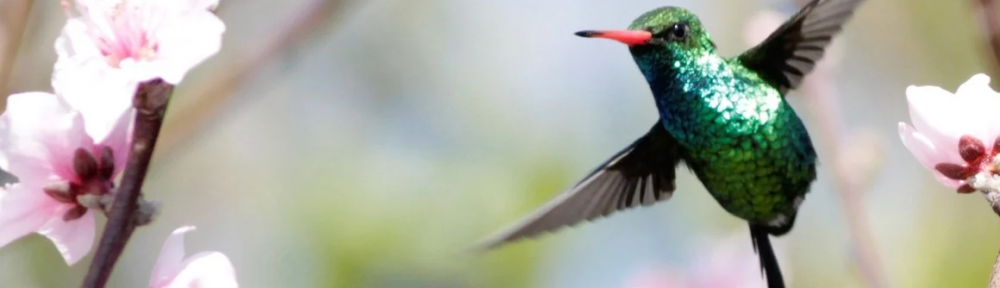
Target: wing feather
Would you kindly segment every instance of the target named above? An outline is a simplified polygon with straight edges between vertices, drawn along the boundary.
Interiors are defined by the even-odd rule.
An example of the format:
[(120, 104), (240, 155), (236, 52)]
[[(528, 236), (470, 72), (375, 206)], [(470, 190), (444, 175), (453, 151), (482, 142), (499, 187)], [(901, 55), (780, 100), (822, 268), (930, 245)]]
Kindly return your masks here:
[(777, 29), (763, 42), (738, 56), (737, 60), (747, 67), (757, 72), (766, 80), (777, 86), (784, 92), (797, 87), (801, 84), (802, 78), (812, 70), (817, 62), (823, 57), (826, 47), (830, 44), (833, 37), (841, 31), (843, 26), (852, 16), (856, 8), (865, 0), (814, 0), (802, 8), (799, 12)]
[(647, 206), (669, 199), (674, 189), (675, 170), (681, 159), (680, 148), (675, 140), (658, 121), (648, 133), (609, 159), (576, 185), (562, 193), (522, 220), (483, 242), (478, 246), (483, 249), (491, 249), (503, 244), (534, 236), (583, 222), (607, 216), (615, 212), (641, 206)]

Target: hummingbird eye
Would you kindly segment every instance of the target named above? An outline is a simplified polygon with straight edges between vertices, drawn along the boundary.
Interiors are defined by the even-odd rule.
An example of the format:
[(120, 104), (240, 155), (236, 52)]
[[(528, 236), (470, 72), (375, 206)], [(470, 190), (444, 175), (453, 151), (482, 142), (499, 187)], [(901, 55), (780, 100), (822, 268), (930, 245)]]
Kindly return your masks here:
[(689, 26), (685, 24), (678, 23), (671, 26), (671, 27), (664, 31), (666, 35), (669, 40), (682, 40), (686, 39), (689, 35)]

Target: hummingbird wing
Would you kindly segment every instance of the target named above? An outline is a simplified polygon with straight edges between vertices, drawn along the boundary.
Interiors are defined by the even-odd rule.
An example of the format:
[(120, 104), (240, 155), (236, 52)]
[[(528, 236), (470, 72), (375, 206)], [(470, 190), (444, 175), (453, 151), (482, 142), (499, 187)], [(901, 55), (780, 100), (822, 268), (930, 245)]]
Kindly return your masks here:
[(549, 232), (584, 221), (606, 216), (616, 211), (623, 210), (641, 205), (646, 206), (669, 199), (674, 191), (675, 170), (681, 159), (680, 154), (681, 150), (675, 139), (664, 128), (659, 120), (648, 133), (609, 159), (581, 181), (522, 220), (476, 246), (483, 250), (492, 249), (503, 244)]
[(746, 67), (759, 73), (762, 78), (779, 88), (783, 92), (796, 88), (801, 82), (803, 77), (813, 69), (817, 61), (824, 55), (824, 51), (834, 36), (842, 30), (842, 26), (850, 19), (854, 11), (863, 0), (814, 0), (805, 6), (795, 15), (776, 30), (760, 44), (738, 56), (737, 60)]

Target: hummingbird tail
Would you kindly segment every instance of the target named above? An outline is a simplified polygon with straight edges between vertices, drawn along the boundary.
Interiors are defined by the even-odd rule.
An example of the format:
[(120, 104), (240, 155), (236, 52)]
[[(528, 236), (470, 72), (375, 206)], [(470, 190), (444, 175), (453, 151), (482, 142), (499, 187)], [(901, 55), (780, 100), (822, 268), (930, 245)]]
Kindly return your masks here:
[(750, 224), (751, 236), (755, 250), (759, 256), (762, 272), (765, 276), (768, 283), (768, 288), (783, 288), (785, 287), (779, 264), (769, 239), (768, 227)]

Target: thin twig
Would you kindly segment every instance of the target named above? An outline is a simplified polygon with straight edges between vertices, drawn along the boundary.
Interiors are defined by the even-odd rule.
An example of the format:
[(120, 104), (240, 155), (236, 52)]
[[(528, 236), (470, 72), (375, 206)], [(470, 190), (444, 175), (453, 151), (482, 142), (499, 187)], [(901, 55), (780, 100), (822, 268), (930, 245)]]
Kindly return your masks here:
[[(1000, 217), (1000, 179), (992, 175), (992, 172), (983, 172), (969, 178), (967, 182), (970, 186), (983, 193), (988, 203), (996, 214)], [(1000, 252), (993, 266), (993, 269), (990, 277), (989, 288), (1000, 288)], [(996, 166), (999, 159), (994, 159), (994, 165)]]
[[(833, 171), (835, 178), (835, 189), (841, 200), (841, 207), (847, 219), (847, 226), (849, 230), (851, 244), (854, 249), (854, 259), (867, 287), (878, 288), (887, 287), (869, 224), (862, 194), (867, 184), (864, 179), (854, 179), (870, 175), (859, 175), (853, 170), (868, 168), (875, 171), (874, 167), (850, 167), (846, 168), (837, 166)], [(821, 65), (828, 64), (822, 61), (812, 75), (812, 79), (807, 79), (806, 90), (810, 106), (820, 125), (819, 129), (824, 145), (829, 152), (819, 151), (828, 159), (832, 159), (834, 164), (845, 161), (846, 157), (857, 157), (839, 145), (838, 141), (843, 133), (843, 129), (839, 126), (841, 113), (838, 108), (836, 88), (832, 83), (831, 71)]]
[(871, 229), (867, 221), (867, 214), (863, 204), (862, 198), (859, 194), (862, 188), (851, 185), (846, 185), (845, 181), (839, 181), (838, 190), (846, 216), (851, 238), (856, 250), (857, 263), (861, 272), (869, 287), (886, 287), (882, 275), (876, 248), (871, 233)]
[(995, 288), (1000, 287), (1000, 252), (998, 252), (998, 255), (996, 260), (993, 266), (993, 269), (991, 275), (990, 282), (988, 286), (988, 288)]
[(164, 131), (165, 136), (161, 147), (161, 153), (169, 152), (182, 142), (187, 140), (201, 128), (203, 123), (209, 120), (220, 107), (228, 103), (235, 94), (235, 90), (245, 81), (259, 71), (267, 64), (280, 57), (306, 40), (318, 30), (325, 27), (330, 27), (329, 23), (335, 19), (334, 15), (350, 2), (345, 0), (318, 0), (302, 9), (287, 26), (280, 30), (274, 39), (263, 45), (263, 48), (251, 56), (240, 60), (234, 61), (230, 67), (225, 68), (226, 73), (218, 73), (218, 78), (205, 81), (203, 86), (194, 89), (191, 94), (182, 96), (198, 102), (187, 106), (192, 108), (179, 111), (177, 117), (172, 116)]
[[(992, 209), (1000, 217), (1000, 181), (996, 177), (992, 176), (992, 172), (978, 174), (968, 179), (967, 183), (974, 188), (980, 191), (984, 194), (985, 198)], [(1000, 288), (1000, 253), (998, 253), (998, 257), (994, 263), (992, 272), (990, 277), (989, 288)]]
[[(26, 29), (31, 9), (34, 1), (30, 0), (0, 0), (0, 93), (1, 97), (5, 97), (10, 93), (8, 85), (11, 76), (22, 38)], [(6, 101), (0, 101), (0, 111), (3, 110)]]
[[(838, 166), (833, 171), (836, 194), (840, 197), (841, 207), (846, 218), (849, 231), (851, 244), (855, 250), (854, 259), (868, 287), (876, 288), (887, 287), (877, 254), (877, 249), (872, 236), (863, 199), (863, 193), (867, 181), (860, 179), (855, 170), (863, 167), (851, 167), (847, 168)], [(819, 130), (825, 147), (828, 152), (820, 151), (822, 158), (831, 159), (833, 164), (845, 161), (846, 157), (857, 157), (844, 149), (838, 142), (842, 134), (843, 129), (839, 126), (841, 113), (839, 113), (835, 86), (830, 83), (833, 79), (816, 79), (817, 74), (828, 74), (817, 78), (824, 78), (831, 77), (829, 71), (813, 71), (813, 79), (807, 79), (807, 85), (812, 85), (806, 90), (810, 107), (819, 123)], [(818, 66), (817, 70), (826, 69)]]
[(133, 100), (133, 105), (136, 111), (132, 144), (120, 186), (115, 195), (110, 214), (94, 258), (82, 287), (87, 288), (104, 288), (118, 259), (139, 221), (144, 221), (140, 212), (139, 203), (142, 185), (146, 176), (168, 103), (174, 87), (158, 78), (140, 85)]
[[(846, 176), (844, 172), (838, 169), (834, 171), (835, 177), (835, 189), (841, 200), (841, 205), (847, 220), (847, 226), (849, 230), (851, 244), (855, 250), (854, 258), (868, 287), (878, 288), (885, 287), (884, 279), (879, 263), (876, 246), (873, 240), (870, 227), (867, 221), (867, 216), (861, 193), (864, 189)], [(837, 139), (839, 134), (831, 126), (837, 119), (829, 113), (819, 112), (821, 122), (826, 129), (821, 129), (825, 134), (823, 138), (828, 140), (824, 146), (833, 151), (828, 154), (835, 159), (845, 156), (833, 139)], [(824, 109), (816, 109), (821, 111)]]
[[(834, 188), (841, 201), (841, 208), (846, 218), (850, 242), (854, 253), (853, 258), (866, 286), (872, 288), (883, 288), (887, 286), (869, 224), (862, 194), (868, 184), (867, 173), (872, 173), (876, 167), (845, 167), (847, 157), (858, 157), (842, 146), (840, 140), (845, 130), (840, 126), (842, 114), (839, 110), (838, 95), (834, 80), (834, 65), (838, 60), (833, 46), (828, 46), (826, 58), (820, 62), (803, 85), (810, 107), (819, 123), (821, 137), (828, 152), (819, 152), (838, 165), (833, 169), (834, 179)], [(812, 1), (797, 1), (801, 7)], [(865, 168), (869, 171), (857, 171)], [(851, 139), (857, 142), (861, 139)]]
[(997, 14), (995, 0), (973, 0), (973, 7), (976, 7), (979, 13), (979, 19), (983, 28), (984, 37), (989, 44), (995, 64), (992, 68), (995, 77), (1000, 71), (1000, 19)]
[[(973, 0), (972, 6), (978, 9), (980, 22), (983, 30), (984, 36), (989, 44), (992, 55), (995, 65), (992, 65), (993, 75), (997, 77), (1000, 72), (1000, 17), (998, 17), (996, 3), (992, 0)], [(984, 192), (984, 195), (995, 213), (1000, 217), (1000, 191), (996, 190), (996, 185), (985, 186), (981, 181), (971, 181), (975, 179), (970, 179), (969, 184)], [(993, 266), (988, 287), (991, 288), (1000, 288), (1000, 252), (998, 252), (998, 256)], [(980, 183), (980, 187), (975, 186)]]

